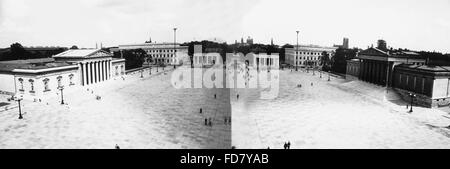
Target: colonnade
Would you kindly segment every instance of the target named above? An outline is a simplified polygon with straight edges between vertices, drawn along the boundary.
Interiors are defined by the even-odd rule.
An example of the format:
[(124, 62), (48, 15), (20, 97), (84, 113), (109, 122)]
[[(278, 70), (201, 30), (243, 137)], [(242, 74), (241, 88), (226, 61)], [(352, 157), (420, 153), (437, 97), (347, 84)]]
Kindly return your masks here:
[(87, 61), (79, 63), (79, 65), (81, 72), (82, 77), (80, 78), (82, 86), (93, 84), (100, 82), (105, 81), (111, 78), (111, 60), (98, 60), (96, 61)]

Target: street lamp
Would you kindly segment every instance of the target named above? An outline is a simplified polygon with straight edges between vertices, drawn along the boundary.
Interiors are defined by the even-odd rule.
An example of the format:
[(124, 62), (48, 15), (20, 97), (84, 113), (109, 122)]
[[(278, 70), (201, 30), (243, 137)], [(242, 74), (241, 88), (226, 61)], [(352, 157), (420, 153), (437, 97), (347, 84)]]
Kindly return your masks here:
[[(174, 53), (173, 57), (174, 56), (175, 59), (176, 57), (176, 51), (175, 53), (176, 47), (176, 32), (177, 28), (173, 28), (174, 32), (174, 51), (173, 49)], [(174, 64), (174, 70), (176, 67), (175, 62)]]
[(296, 31), (297, 35), (297, 40), (296, 53), (296, 57), (294, 65), (295, 64), (296, 71), (298, 71), (298, 67), (296, 59), (298, 58), (298, 46), (299, 48), (298, 43), (298, 39), (299, 31), (298, 30)]
[(63, 106), (64, 102), (63, 93), (64, 86), (59, 86), (58, 88), (61, 92), (61, 103)]
[(15, 97), (14, 100), (18, 102), (19, 110), (19, 115), (18, 119), (23, 119), (23, 117), (21, 111), (21, 103), (20, 103), (23, 99), (24, 98), (19, 98)]
[(410, 113), (414, 111), (412, 109), (413, 105), (413, 99), (417, 96), (415, 94), (411, 93), (409, 93), (409, 95), (411, 98), (410, 112), (409, 110)]

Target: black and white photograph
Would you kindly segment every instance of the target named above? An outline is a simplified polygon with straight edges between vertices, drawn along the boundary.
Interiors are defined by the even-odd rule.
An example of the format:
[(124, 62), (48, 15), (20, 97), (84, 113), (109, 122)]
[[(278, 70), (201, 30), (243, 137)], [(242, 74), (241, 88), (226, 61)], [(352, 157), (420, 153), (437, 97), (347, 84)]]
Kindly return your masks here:
[(0, 0), (0, 149), (450, 149), (450, 0), (193, 0)]

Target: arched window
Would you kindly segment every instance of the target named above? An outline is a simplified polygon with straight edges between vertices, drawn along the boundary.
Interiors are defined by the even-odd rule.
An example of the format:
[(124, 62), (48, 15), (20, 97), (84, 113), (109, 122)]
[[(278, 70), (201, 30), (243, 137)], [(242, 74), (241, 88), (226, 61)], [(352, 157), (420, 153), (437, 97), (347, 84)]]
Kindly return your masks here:
[(31, 88), (30, 93), (35, 93), (34, 88), (34, 80), (33, 79), (29, 79), (30, 84)]
[(62, 85), (62, 76), (58, 76), (57, 79), (58, 87), (61, 87)]
[(18, 79), (20, 87), (19, 91), (23, 91), (22, 92), (24, 91), (23, 79), (21, 78)]
[(74, 74), (70, 74), (69, 77), (70, 82), (69, 85), (74, 85), (73, 80)]
[(44, 92), (49, 91), (50, 91), (49, 86), (48, 84), (49, 80), (50, 79), (46, 78), (43, 80), (44, 86)]

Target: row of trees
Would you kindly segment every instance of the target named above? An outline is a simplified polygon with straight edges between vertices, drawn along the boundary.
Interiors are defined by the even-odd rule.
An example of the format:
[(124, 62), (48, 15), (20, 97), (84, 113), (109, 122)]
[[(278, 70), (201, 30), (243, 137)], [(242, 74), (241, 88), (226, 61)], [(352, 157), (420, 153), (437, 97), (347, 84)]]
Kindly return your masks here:
[(42, 58), (48, 58), (59, 53), (63, 52), (67, 50), (67, 48), (59, 47), (48, 49), (24, 48), (20, 43), (19, 43), (14, 43), (10, 45), (10, 48), (0, 50), (0, 61), (17, 60), (33, 59)]

